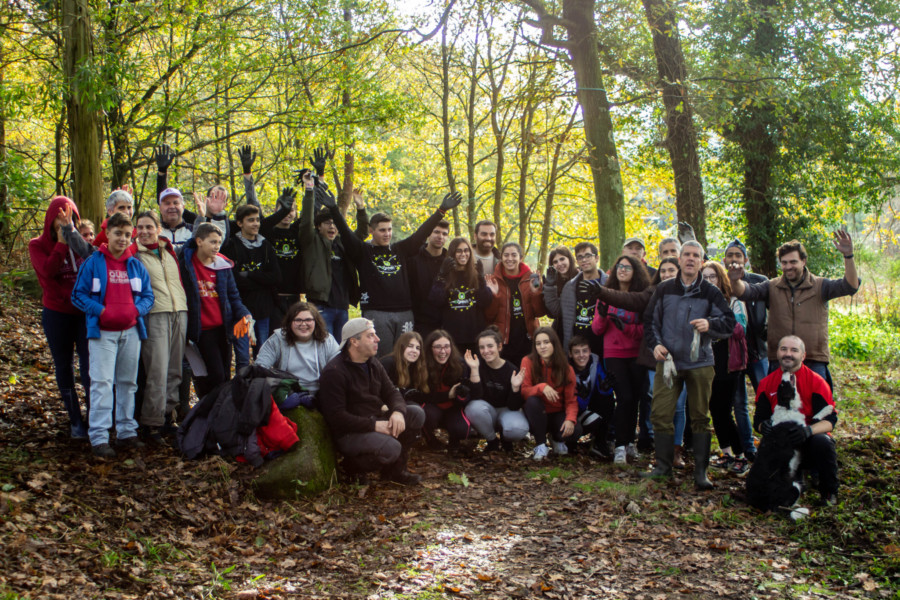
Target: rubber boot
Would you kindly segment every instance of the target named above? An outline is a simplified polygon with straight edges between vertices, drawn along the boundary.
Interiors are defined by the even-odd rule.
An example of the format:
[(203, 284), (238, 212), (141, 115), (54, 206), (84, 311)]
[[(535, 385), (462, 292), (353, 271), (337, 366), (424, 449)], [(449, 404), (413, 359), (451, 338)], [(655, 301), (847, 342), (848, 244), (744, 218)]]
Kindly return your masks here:
[(677, 469), (684, 469), (686, 465), (683, 458), (683, 447), (678, 444), (675, 448), (675, 452), (674, 456), (673, 467)]
[(707, 476), (711, 445), (711, 433), (707, 432), (705, 433), (694, 433), (692, 443), (694, 454), (694, 476), (695, 486), (701, 490), (711, 490), (714, 486)]
[(655, 452), (655, 465), (652, 471), (640, 474), (642, 477), (653, 478), (670, 478), (673, 476), (672, 469), (675, 449), (674, 440), (674, 434), (668, 433), (656, 432), (654, 436)]
[(179, 389), (179, 403), (178, 403), (176, 419), (179, 424), (184, 420), (190, 409), (192, 371), (189, 366), (183, 364), (182, 369), (182, 380)]
[(74, 389), (63, 389), (61, 393), (62, 400), (69, 417), (70, 425), (70, 435), (72, 439), (83, 440), (88, 438), (88, 429), (87, 424), (82, 415), (78, 400), (77, 394)]

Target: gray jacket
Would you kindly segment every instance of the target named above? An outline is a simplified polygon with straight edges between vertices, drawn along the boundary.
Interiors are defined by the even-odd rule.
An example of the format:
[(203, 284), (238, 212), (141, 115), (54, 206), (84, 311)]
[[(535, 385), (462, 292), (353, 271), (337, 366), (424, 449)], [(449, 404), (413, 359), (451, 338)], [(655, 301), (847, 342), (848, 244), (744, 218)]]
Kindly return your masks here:
[[(715, 365), (711, 340), (727, 338), (732, 335), (736, 322), (735, 316), (718, 288), (699, 277), (685, 289), (680, 276), (660, 283), (657, 287), (644, 314), (645, 324), (645, 342), (652, 351), (658, 344), (664, 346), (672, 356), (678, 371), (695, 369)], [(690, 351), (694, 330), (689, 321), (705, 317), (709, 322), (709, 330), (701, 335), (699, 356), (696, 362), (690, 361)]]
[[(583, 279), (583, 273), (579, 272), (572, 279), (565, 283), (560, 294), (555, 284), (551, 284), (545, 280), (543, 291), (543, 300), (548, 314), (555, 319), (562, 319), (562, 338), (563, 348), (567, 348), (571, 338), (575, 321), (576, 297), (577, 284)], [(600, 275), (600, 284), (605, 285), (609, 276), (601, 270)]]

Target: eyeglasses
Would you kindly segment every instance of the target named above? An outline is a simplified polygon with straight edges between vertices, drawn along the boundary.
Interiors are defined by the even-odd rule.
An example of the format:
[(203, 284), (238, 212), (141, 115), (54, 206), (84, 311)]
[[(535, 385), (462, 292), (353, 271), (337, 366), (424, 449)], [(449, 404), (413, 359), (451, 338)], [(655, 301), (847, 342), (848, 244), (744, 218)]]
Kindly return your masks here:
[(447, 345), (433, 345), (432, 348), (435, 351), (443, 352), (445, 351), (449, 351), (451, 348), (450, 344), (445, 344)]
[(620, 263), (615, 267), (619, 270), (627, 272), (629, 271), (633, 271), (633, 267), (630, 265), (622, 263)]
[(579, 262), (590, 260), (596, 256), (596, 254), (590, 253), (586, 253), (588, 254), (584, 254), (576, 256), (576, 260)]
[(707, 281), (717, 281), (717, 275), (715, 274), (709, 274), (707, 275), (703, 275), (703, 279)]
[(311, 324), (315, 322), (315, 318), (295, 318), (297, 319), (293, 319), (292, 323), (297, 324)]
[(468, 248), (459, 248), (455, 250), (455, 254), (470, 254), (472, 251)]

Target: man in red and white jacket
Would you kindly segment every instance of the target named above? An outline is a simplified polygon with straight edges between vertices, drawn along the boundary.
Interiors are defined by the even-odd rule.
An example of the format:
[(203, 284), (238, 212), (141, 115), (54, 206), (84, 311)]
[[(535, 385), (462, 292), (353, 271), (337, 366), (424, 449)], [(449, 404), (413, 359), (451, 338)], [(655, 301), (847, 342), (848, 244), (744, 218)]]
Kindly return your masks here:
[[(777, 392), (783, 373), (793, 373), (796, 383), (796, 389), (801, 401), (800, 412), (806, 417), (806, 424), (797, 426), (791, 433), (791, 442), (801, 453), (801, 469), (808, 469), (819, 472), (818, 488), (824, 503), (831, 504), (836, 503), (838, 486), (835, 443), (831, 434), (837, 421), (837, 415), (830, 387), (822, 377), (803, 364), (806, 354), (805, 344), (799, 337), (791, 335), (782, 338), (778, 344), (777, 353), (780, 369), (775, 371), (762, 380), (759, 385), (754, 420), (754, 428), (765, 437), (773, 428), (771, 418), (778, 401)], [(826, 412), (824, 416), (816, 418)]]

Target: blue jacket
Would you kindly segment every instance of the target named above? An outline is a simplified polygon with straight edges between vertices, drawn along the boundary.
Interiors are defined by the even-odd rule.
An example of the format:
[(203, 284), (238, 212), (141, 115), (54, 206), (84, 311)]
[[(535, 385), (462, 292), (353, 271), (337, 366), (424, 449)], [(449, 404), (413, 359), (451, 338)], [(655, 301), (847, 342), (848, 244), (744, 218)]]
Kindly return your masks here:
[[(100, 249), (89, 256), (80, 267), (72, 294), (72, 304), (86, 314), (87, 339), (96, 339), (100, 337), (99, 317), (104, 308), (108, 277), (106, 258), (109, 248), (104, 244)], [(136, 327), (141, 340), (147, 339), (147, 331), (143, 318), (151, 309), (155, 301), (148, 272), (144, 266), (137, 258), (131, 256), (126, 259), (126, 270), (130, 283), (135, 306), (138, 312)]]
[[(216, 285), (222, 316), (223, 323), (229, 340), (233, 338), (232, 331), (235, 323), (245, 316), (250, 315), (250, 311), (242, 304), (232, 271), (233, 263), (222, 255), (218, 255), (212, 266), (217, 272)], [(201, 332), (201, 306), (198, 283), (192, 260), (197, 248), (195, 238), (191, 238), (182, 248), (177, 255), (188, 308), (188, 319), (187, 336), (190, 341), (198, 342)]]

